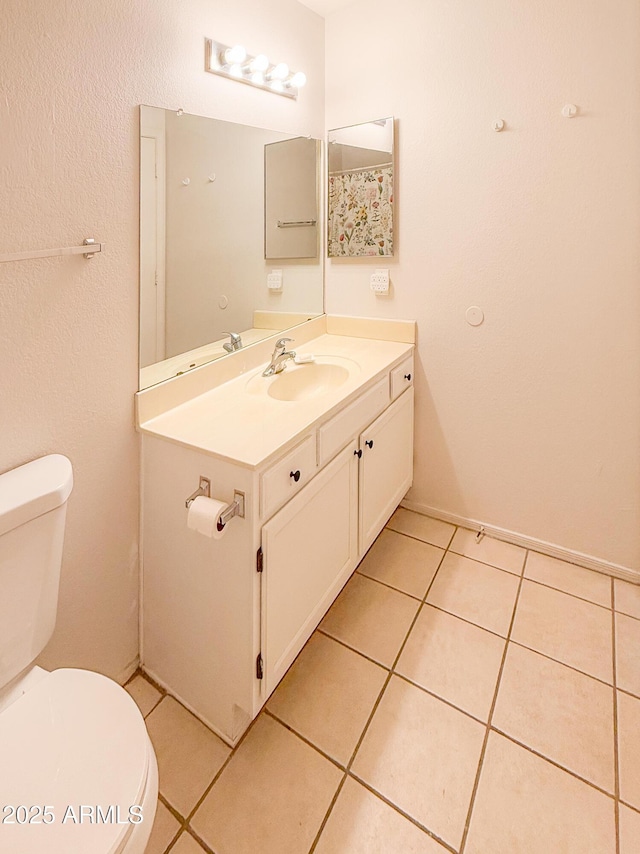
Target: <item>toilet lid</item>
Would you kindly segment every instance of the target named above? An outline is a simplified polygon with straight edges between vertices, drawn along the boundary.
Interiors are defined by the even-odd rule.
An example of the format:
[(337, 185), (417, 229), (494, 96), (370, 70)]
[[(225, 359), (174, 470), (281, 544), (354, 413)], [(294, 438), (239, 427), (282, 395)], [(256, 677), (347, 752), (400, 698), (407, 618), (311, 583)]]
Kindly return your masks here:
[(0, 714), (0, 852), (27, 854), (110, 854), (117, 851), (134, 827), (137, 816), (130, 808), (142, 804), (149, 764), (149, 742), (143, 718), (131, 697), (116, 683), (96, 673), (72, 669), (61, 669), (52, 672)]

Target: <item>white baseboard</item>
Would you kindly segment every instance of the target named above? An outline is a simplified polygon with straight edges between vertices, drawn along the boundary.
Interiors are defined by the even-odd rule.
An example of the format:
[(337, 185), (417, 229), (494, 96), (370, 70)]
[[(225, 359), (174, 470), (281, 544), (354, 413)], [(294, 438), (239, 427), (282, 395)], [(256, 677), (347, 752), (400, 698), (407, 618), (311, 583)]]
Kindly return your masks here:
[(640, 580), (640, 572), (636, 570), (529, 536), (498, 527), (482, 521), (464, 517), (434, 508), (420, 503), (405, 499), (401, 502), (401, 506), (407, 509), (468, 529), (477, 530), (482, 526), (485, 530), (486, 535), (522, 547), (618, 578), (638, 584)]

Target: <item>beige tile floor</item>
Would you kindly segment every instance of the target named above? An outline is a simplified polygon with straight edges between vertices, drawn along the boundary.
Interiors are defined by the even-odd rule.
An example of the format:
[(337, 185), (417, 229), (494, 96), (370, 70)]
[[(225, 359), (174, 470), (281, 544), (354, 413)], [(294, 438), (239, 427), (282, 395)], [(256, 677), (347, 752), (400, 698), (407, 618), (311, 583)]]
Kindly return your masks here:
[(233, 752), (183, 707), (138, 674), (126, 686), (144, 714), (159, 762), (161, 798), (147, 854), (445, 854), (638, 854), (640, 850), (640, 587), (487, 537), (477, 543), (475, 533), (401, 509), (396, 512), (249, 731)]

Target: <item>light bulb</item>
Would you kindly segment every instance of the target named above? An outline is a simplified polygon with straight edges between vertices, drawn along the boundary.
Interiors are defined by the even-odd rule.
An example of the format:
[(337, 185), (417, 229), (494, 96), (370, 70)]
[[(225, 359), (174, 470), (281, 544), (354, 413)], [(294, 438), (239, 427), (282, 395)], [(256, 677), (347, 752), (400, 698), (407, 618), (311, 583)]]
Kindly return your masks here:
[(302, 88), (306, 84), (307, 80), (306, 75), (300, 71), (295, 73), (288, 82), (290, 86), (298, 88)]
[(249, 68), (251, 72), (265, 72), (268, 68), (270, 63), (266, 55), (260, 54), (252, 59), (250, 63)]
[(270, 86), (273, 91), (279, 92), (283, 92), (285, 87), (283, 81), (279, 79), (271, 80)]
[(271, 80), (276, 80), (283, 81), (289, 74), (289, 69), (287, 63), (278, 63), (271, 71), (269, 75)]
[(243, 70), (241, 65), (236, 63), (236, 64), (231, 65), (228, 72), (230, 76), (232, 76), (235, 78), (243, 78)]
[(228, 65), (234, 65), (243, 63), (245, 61), (247, 54), (246, 49), (241, 45), (235, 45), (234, 47), (225, 49), (223, 56), (224, 63)]
[(260, 71), (254, 71), (251, 75), (251, 82), (257, 85), (261, 85), (261, 86), (265, 84), (264, 74)]

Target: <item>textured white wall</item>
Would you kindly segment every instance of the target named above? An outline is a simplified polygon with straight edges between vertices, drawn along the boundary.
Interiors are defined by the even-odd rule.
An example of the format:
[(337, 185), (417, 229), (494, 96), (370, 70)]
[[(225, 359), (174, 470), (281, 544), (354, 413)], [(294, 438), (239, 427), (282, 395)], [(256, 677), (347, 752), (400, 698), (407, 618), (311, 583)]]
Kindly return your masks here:
[[(394, 288), (391, 299), (376, 298), (368, 289), (369, 272), (384, 261), (329, 260), (327, 272), (327, 310), (334, 313), (417, 318), (419, 325), (419, 363), (416, 392), (417, 419), (415, 484), (410, 498), (423, 505), (491, 524), (635, 569), (640, 567), (640, 63), (640, 8), (635, 0), (566, 0), (480, 0), (476, 3), (424, 0), (361, 0), (326, 19), (327, 128), (395, 114), (398, 118), (397, 257), (389, 262)], [(475, 303), (485, 311), (485, 323), (475, 329), (465, 323), (465, 309)], [(581, 116), (567, 121), (559, 114), (566, 101), (580, 105)], [(506, 120), (507, 130), (496, 134), (490, 125), (497, 117)]]
[[(147, 103), (298, 134), (323, 134), (323, 21), (294, 0), (180, 0), (81, 0), (2, 0), (0, 16), (0, 252), (73, 245), (89, 235), (107, 243), (107, 253), (88, 262), (81, 258), (28, 261), (0, 265), (0, 472), (51, 451), (69, 455), (75, 470), (75, 489), (70, 500), (57, 629), (42, 662), (46, 666), (85, 666), (119, 677), (137, 655), (138, 438), (133, 429), (133, 395), (137, 388), (138, 290), (138, 104)], [(204, 36), (232, 44), (242, 40), (251, 53), (264, 52), (308, 73), (309, 82), (297, 103), (204, 73)]]

